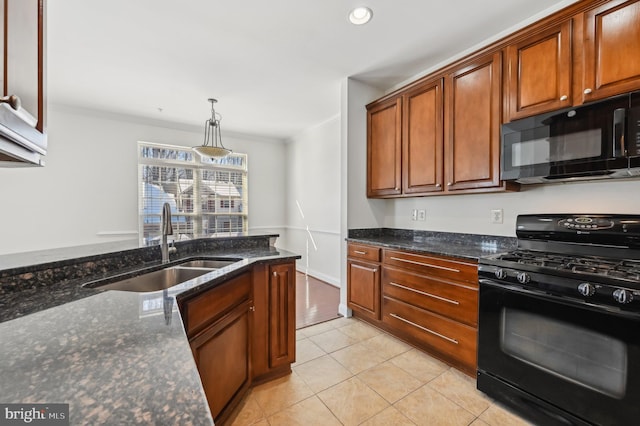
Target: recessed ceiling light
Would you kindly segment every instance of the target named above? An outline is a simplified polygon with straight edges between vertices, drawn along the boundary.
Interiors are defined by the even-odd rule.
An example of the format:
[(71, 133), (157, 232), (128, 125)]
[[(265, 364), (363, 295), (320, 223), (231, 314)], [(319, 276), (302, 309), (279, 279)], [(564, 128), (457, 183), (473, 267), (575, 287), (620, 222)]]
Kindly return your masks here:
[(350, 12), (349, 17), (350, 22), (356, 25), (362, 25), (368, 23), (371, 19), (373, 14), (371, 9), (367, 7), (356, 7)]

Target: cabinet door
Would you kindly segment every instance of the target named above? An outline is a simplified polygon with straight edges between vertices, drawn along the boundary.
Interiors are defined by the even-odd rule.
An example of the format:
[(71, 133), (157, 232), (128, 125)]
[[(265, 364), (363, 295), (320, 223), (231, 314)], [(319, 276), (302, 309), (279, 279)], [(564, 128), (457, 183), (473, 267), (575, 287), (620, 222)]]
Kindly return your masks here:
[(348, 260), (347, 265), (348, 270), (347, 273), (348, 284), (347, 301), (349, 308), (363, 315), (376, 320), (380, 320), (380, 265), (372, 264), (358, 261)]
[(40, 132), (44, 132), (44, 80), (43, 76), (44, 62), (44, 19), (43, 15), (44, 5), (44, 0), (2, 0), (0, 4), (3, 4), (4, 30), (4, 58), (3, 87), (4, 95), (17, 95), (21, 100), (22, 110), (32, 116), (34, 120), (31, 124)]
[(367, 118), (367, 197), (380, 197), (397, 195), (401, 194), (401, 141), (402, 121), (401, 107), (402, 98), (398, 97), (369, 107)]
[(499, 185), (500, 128), (501, 120), (501, 53), (497, 52), (471, 62), (448, 75), (445, 81), (445, 142), (445, 158), (447, 182), (447, 191), (467, 189), (495, 187)]
[(442, 191), (443, 171), (443, 138), (442, 123), (443, 117), (442, 78), (438, 80), (426, 83), (406, 93), (403, 97), (403, 129), (402, 146), (403, 194), (415, 194), (438, 191)]
[(571, 21), (567, 21), (562, 24), (532, 36), (516, 44), (508, 46), (506, 50), (509, 112), (509, 120), (511, 120), (558, 109), (571, 105)]
[(216, 423), (222, 421), (239, 401), (250, 384), (249, 373), (249, 302), (245, 302), (206, 329), (191, 341), (191, 347), (212, 414)]
[(270, 266), (269, 304), (269, 367), (274, 368), (295, 362), (295, 321), (296, 323), (295, 266), (291, 263)]
[(640, 1), (611, 1), (584, 13), (584, 68), (583, 97), (585, 102), (639, 89), (640, 85)]

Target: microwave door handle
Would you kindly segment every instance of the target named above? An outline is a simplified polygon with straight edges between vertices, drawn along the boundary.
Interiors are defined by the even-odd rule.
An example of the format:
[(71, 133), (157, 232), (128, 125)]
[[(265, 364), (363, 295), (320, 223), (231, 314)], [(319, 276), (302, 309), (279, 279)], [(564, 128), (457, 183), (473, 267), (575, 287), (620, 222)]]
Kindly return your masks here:
[(626, 114), (626, 110), (623, 108), (618, 108), (613, 111), (613, 154), (613, 158), (617, 158), (622, 156), (626, 156), (627, 154), (625, 147), (624, 136), (624, 127)]

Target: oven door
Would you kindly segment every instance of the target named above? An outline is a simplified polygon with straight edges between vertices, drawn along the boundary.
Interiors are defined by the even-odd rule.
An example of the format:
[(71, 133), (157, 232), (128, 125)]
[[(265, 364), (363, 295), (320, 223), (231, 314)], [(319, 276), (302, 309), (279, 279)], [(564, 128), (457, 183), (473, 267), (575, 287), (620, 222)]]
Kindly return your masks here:
[(640, 417), (640, 318), (637, 314), (604, 309), (587, 304), (580, 300), (571, 300), (500, 284), (488, 279), (480, 279), (478, 364), (478, 388), (510, 405), (543, 424), (583, 424), (620, 425), (635, 424)]

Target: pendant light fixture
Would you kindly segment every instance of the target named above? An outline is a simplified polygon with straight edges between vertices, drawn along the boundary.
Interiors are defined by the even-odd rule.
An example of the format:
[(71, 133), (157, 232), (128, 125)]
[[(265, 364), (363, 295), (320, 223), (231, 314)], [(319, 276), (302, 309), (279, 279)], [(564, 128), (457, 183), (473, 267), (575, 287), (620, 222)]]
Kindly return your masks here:
[(217, 113), (214, 108), (214, 104), (218, 101), (212, 97), (207, 100), (211, 103), (211, 118), (206, 120), (205, 125), (205, 132), (203, 145), (192, 148), (198, 154), (203, 157), (222, 158), (230, 154), (232, 151), (224, 147), (222, 143), (220, 128), (221, 115)]

